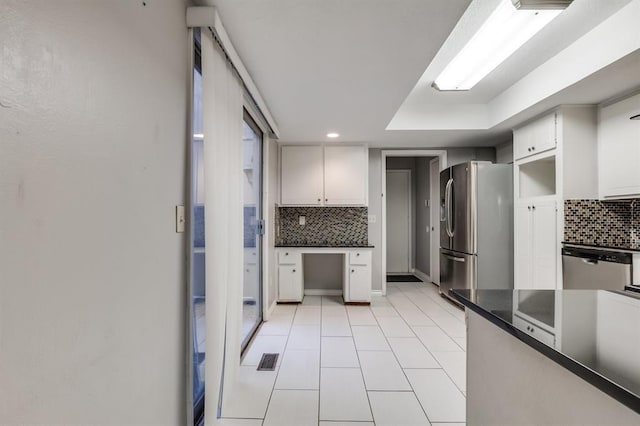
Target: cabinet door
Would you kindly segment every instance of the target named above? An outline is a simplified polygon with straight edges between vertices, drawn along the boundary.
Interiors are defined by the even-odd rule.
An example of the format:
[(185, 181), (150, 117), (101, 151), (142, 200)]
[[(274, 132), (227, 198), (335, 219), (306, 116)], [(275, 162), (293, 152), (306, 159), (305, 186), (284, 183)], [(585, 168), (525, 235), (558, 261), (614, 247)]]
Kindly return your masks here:
[(323, 200), (323, 152), (321, 146), (283, 146), (281, 149), (281, 201), (282, 205), (321, 205)]
[(556, 201), (551, 199), (550, 201), (532, 202), (532, 239), (533, 243), (532, 250), (532, 288), (541, 289), (556, 289), (556, 277), (558, 242), (556, 236), (557, 224)]
[(367, 197), (367, 187), (368, 175), (367, 171), (368, 159), (366, 147), (362, 146), (325, 146), (324, 181), (324, 198), (325, 204), (332, 205), (366, 205)]
[(346, 298), (348, 302), (369, 302), (371, 299), (371, 269), (369, 265), (349, 265), (349, 281), (348, 294)]
[(516, 160), (555, 148), (557, 139), (556, 113), (552, 113), (526, 125), (518, 129), (514, 130), (514, 159)]
[(533, 144), (532, 139), (532, 134), (531, 127), (532, 126), (528, 125), (521, 128), (514, 130), (513, 135), (513, 142), (514, 160), (517, 160), (526, 157), (531, 154), (531, 148)]
[(303, 289), (302, 278), (302, 272), (299, 266), (295, 265), (278, 265), (278, 301), (286, 301), (301, 302)]
[(598, 130), (598, 147), (600, 191), (601, 198), (620, 198), (640, 195), (640, 121), (630, 120), (631, 116), (640, 114), (640, 94), (601, 109)]
[(514, 215), (515, 222), (514, 233), (515, 238), (514, 251), (514, 270), (515, 280), (514, 287), (524, 289), (531, 288), (532, 240), (531, 202), (520, 201), (515, 204)]
[(554, 113), (546, 116), (533, 123), (533, 139), (532, 154), (543, 152), (555, 148), (557, 143), (557, 115)]

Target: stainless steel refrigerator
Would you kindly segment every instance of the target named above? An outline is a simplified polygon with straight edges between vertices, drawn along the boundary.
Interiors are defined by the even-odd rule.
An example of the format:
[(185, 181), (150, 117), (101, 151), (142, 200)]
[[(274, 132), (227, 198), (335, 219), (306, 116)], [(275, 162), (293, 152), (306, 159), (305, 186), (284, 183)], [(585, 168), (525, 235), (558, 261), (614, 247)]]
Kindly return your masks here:
[(513, 288), (513, 174), (511, 165), (472, 161), (450, 167), (440, 173), (440, 293), (448, 297), (449, 289), (504, 289)]

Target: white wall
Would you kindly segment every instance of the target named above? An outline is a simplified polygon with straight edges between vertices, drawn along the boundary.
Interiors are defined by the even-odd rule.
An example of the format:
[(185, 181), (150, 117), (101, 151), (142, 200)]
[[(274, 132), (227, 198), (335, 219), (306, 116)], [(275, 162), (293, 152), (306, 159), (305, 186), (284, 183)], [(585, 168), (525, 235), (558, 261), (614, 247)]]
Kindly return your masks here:
[(513, 163), (513, 141), (509, 141), (496, 146), (496, 163), (502, 163), (509, 164)]
[(187, 35), (184, 1), (129, 1), (43, 1), (3, 0), (0, 4), (0, 103), (0, 112), (0, 424), (184, 424), (186, 420), (186, 324), (186, 234), (175, 234), (174, 206), (186, 203), (186, 142), (188, 91)]
[(276, 280), (275, 233), (275, 212), (276, 206), (279, 201), (279, 176), (278, 145), (276, 140), (269, 138), (266, 144), (265, 152), (267, 160), (265, 166), (267, 170), (267, 180), (264, 185), (267, 191), (265, 204), (269, 214), (265, 216), (265, 224), (267, 240), (267, 252), (263, 259), (264, 264), (268, 272), (267, 276), (263, 278), (263, 285), (267, 285), (267, 307), (272, 307), (276, 300)]

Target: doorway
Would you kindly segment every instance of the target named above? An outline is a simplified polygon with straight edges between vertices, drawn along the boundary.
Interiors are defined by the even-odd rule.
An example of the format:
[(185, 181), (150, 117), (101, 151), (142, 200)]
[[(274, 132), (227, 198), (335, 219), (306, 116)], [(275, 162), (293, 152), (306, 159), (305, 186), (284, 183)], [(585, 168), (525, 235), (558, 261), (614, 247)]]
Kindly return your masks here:
[[(439, 194), (439, 171), (446, 166), (446, 150), (382, 150), (381, 155), (382, 198), (381, 225), (382, 232), (381, 247), (381, 262), (382, 294), (386, 295), (387, 281), (408, 281), (407, 276), (415, 275), (415, 281), (438, 282), (438, 278), (432, 279), (435, 275), (439, 276), (439, 265), (432, 268), (439, 260), (439, 223), (437, 210)], [(405, 187), (406, 177), (406, 170), (411, 170), (409, 179), (411, 183), (409, 193), (410, 203), (408, 216), (403, 213), (407, 204), (404, 200), (407, 193)], [(435, 173), (437, 177), (435, 186), (431, 181)], [(405, 238), (404, 229), (408, 229), (409, 237)], [(398, 177), (401, 172), (405, 169), (405, 177)], [(408, 217), (409, 226), (405, 226)]]

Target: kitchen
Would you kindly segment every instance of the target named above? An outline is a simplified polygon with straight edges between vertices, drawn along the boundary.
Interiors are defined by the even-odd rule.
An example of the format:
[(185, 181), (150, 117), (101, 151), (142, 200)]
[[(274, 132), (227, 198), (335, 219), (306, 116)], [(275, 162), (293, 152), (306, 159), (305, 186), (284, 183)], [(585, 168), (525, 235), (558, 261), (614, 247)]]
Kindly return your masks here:
[[(640, 58), (640, 0), (447, 0), (261, 1), (211, 0), (56, 2), (0, 0), (2, 58), (0, 62), (1, 264), (1, 336), (0, 424), (180, 424), (259, 425), (630, 424), (638, 424), (638, 301), (631, 292), (640, 286), (638, 239)], [(473, 38), (505, 3), (513, 10), (537, 6), (553, 19), (492, 70), (470, 81), (451, 83), (438, 77)], [(487, 170), (509, 170), (487, 189)], [(458, 197), (478, 213), (465, 216)], [(456, 245), (464, 226), (468, 247)]]

